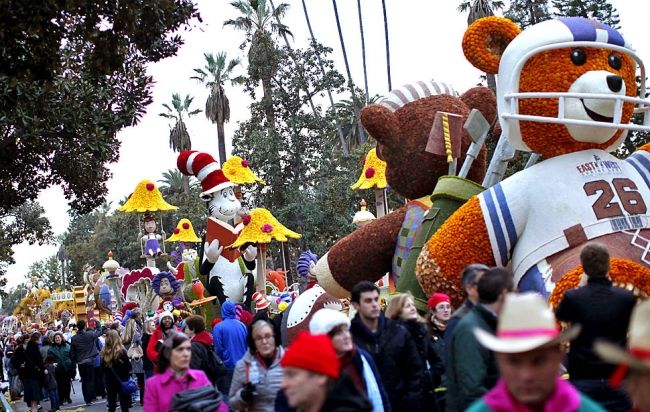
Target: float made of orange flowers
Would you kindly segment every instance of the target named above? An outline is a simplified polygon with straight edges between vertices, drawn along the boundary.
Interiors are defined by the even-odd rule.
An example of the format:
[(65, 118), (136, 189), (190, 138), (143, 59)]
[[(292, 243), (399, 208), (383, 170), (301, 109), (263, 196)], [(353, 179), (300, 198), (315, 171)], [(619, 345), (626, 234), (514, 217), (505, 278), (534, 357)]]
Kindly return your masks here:
[(222, 164), (222, 170), (225, 176), (232, 182), (239, 185), (244, 184), (251, 184), (256, 183), (265, 184), (265, 182), (260, 178), (250, 169), (248, 161), (238, 156), (232, 156)]
[(476, 67), (485, 72), (491, 74), (497, 74), (502, 53), (506, 46), (522, 31), (515, 23), (508, 19), (495, 16), (489, 16), (477, 20), (468, 27), (463, 37), (462, 43), (462, 47), (464, 54)]
[[(632, 291), (638, 296), (646, 299), (650, 294), (650, 268), (629, 260), (617, 258), (610, 259), (610, 269), (609, 276), (615, 286), (625, 288)], [(549, 298), (549, 302), (553, 308), (557, 307), (562, 299), (566, 291), (579, 287), (584, 272), (582, 266), (579, 266), (574, 269), (564, 274), (555, 287)]]
[(247, 243), (260, 244), (264, 244), (269, 243), (274, 240), (284, 242), (291, 238), (300, 238), (301, 235), (288, 229), (283, 225), (273, 216), (269, 210), (262, 208), (256, 208), (242, 219), (244, 226), (237, 239), (232, 245), (229, 245), (230, 248), (237, 248)]
[(118, 209), (119, 211), (126, 212), (151, 212), (160, 211), (177, 210), (178, 207), (168, 204), (165, 200), (153, 181), (145, 179), (138, 183), (134, 191), (130, 196), (125, 204)]
[(371, 149), (365, 157), (362, 172), (359, 178), (355, 184), (350, 187), (354, 190), (359, 189), (368, 189), (373, 188), (382, 189), (387, 186), (386, 173), (386, 162), (378, 158), (376, 153), (376, 149)]

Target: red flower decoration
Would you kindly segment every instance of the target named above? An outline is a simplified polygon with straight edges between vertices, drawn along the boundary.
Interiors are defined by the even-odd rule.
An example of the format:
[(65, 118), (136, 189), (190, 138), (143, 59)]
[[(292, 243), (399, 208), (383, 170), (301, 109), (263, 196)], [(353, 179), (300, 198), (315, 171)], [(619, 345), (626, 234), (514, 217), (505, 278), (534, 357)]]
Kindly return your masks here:
[(270, 224), (267, 223), (262, 226), (261, 231), (265, 233), (269, 233), (273, 231), (273, 226)]
[(185, 222), (184, 224), (183, 222), (182, 228), (186, 230), (190, 228), (190, 227), (189, 223)]
[(251, 216), (249, 215), (245, 215), (242, 217), (242, 221), (244, 225), (248, 225), (249, 224), (251, 220)]
[(375, 174), (375, 169), (373, 167), (369, 167), (365, 172), (365, 177), (369, 179), (373, 177)]
[(180, 229), (179, 228), (175, 228), (173, 232), (175, 234), (176, 234), (180, 233)]
[(241, 167), (247, 168), (249, 167), (249, 163), (248, 160), (242, 160), (241, 165), (243, 166)]
[(146, 188), (149, 191), (153, 191), (155, 189), (155, 185), (152, 183), (147, 183)]

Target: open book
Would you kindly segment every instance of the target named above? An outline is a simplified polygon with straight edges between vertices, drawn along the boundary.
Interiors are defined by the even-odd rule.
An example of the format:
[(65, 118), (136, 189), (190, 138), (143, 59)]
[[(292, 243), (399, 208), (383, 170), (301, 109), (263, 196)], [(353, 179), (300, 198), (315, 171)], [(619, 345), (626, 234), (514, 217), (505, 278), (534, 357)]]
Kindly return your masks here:
[(217, 239), (220, 245), (224, 247), (221, 256), (222, 256), (231, 262), (235, 262), (241, 255), (241, 251), (237, 248), (233, 249), (227, 247), (232, 244), (233, 244), (245, 226), (241, 223), (234, 227), (227, 223), (225, 223), (212, 217), (209, 217), (207, 223), (206, 243), (210, 244), (212, 240)]

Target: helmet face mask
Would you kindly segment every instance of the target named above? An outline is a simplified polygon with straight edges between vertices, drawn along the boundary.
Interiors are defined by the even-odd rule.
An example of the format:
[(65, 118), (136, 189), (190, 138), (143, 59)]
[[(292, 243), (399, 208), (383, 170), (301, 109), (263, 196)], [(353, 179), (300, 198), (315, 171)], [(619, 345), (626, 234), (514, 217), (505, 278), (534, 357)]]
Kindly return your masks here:
[[(544, 22), (532, 27), (521, 33), (509, 44), (502, 56), (498, 72), (497, 100), (501, 126), (513, 146), (519, 150), (532, 151), (522, 138), (522, 122), (529, 122), (564, 125), (573, 139), (577, 142), (607, 146), (606, 150), (613, 150), (623, 141), (629, 130), (650, 131), (650, 117), (646, 115), (650, 108), (650, 103), (645, 98), (645, 68), (642, 61), (627, 45), (623, 46), (623, 40), (617, 32), (603, 25), (597, 28), (595, 38), (589, 41), (571, 39), (581, 36), (574, 33), (575, 22), (569, 19)], [(554, 52), (558, 56), (557, 49), (566, 49), (569, 54), (576, 52), (583, 54), (582, 61), (574, 61), (575, 67), (585, 63), (587, 53), (606, 53), (604, 61), (614, 68), (612, 72), (602, 67), (592, 70), (585, 66), (577, 79), (562, 91), (549, 90), (541, 91), (531, 91), (530, 82), (527, 88), (521, 87), (522, 71), (530, 60), (546, 52)], [(629, 88), (630, 79), (629, 68), (625, 70), (627, 81), (617, 74), (622, 60), (631, 64), (639, 68), (641, 81), (638, 95), (632, 97)], [(555, 109), (542, 113), (538, 110), (526, 110), (526, 106), (530, 107), (543, 100), (554, 102)], [(631, 124), (632, 107), (638, 112), (643, 113), (643, 125)], [(539, 79), (541, 90), (545, 87)], [(567, 71), (576, 69), (567, 67)], [(609, 36), (601, 34), (606, 31)]]

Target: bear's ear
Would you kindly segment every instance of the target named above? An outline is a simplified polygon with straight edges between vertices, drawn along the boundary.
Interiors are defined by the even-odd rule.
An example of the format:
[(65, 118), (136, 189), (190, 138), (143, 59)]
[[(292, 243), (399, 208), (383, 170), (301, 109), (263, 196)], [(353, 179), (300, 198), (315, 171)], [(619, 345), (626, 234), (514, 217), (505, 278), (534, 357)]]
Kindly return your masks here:
[(383, 145), (390, 146), (397, 141), (399, 128), (398, 124), (398, 120), (394, 113), (382, 105), (372, 104), (362, 108), (360, 115), (360, 119), (363, 126), (373, 138)]
[(463, 51), (465, 56), (472, 65), (482, 71), (489, 74), (497, 74), (501, 57), (508, 44), (521, 32), (520, 28), (512, 21), (505, 18), (494, 16), (489, 16), (477, 20), (468, 27), (463, 37), (462, 44)]

